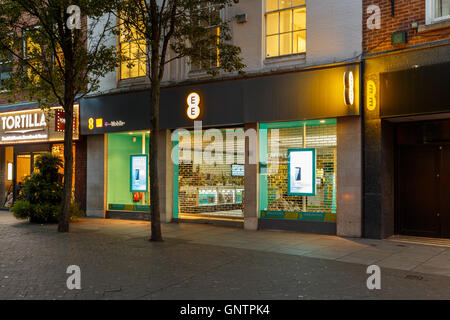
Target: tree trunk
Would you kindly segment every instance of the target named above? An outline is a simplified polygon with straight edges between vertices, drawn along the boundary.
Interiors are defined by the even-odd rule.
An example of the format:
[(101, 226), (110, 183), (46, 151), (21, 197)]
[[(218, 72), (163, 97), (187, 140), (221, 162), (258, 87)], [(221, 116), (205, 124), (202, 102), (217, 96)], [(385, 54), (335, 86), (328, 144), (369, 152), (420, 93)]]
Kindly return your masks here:
[(150, 183), (151, 224), (151, 241), (163, 241), (162, 237), (160, 215), (159, 189), (158, 176), (158, 144), (157, 146), (159, 127), (159, 113), (160, 91), (160, 84), (158, 81), (154, 81), (151, 86), (151, 117), (150, 126), (151, 130), (150, 135), (150, 159), (149, 163)]
[(63, 197), (62, 201), (58, 228), (58, 232), (69, 232), (70, 212), (70, 208), (72, 197), (73, 169), (73, 111), (74, 97), (68, 97), (65, 101), (64, 112), (65, 110), (65, 120), (64, 143), (64, 174)]

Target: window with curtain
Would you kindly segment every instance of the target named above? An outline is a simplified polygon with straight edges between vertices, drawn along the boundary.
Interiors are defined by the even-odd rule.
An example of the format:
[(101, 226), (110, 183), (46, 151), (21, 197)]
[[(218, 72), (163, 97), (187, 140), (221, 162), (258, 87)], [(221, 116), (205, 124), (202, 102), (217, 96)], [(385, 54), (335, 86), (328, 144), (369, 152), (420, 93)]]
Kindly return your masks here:
[(305, 0), (266, 0), (265, 16), (266, 26), (266, 58), (302, 53), (306, 52), (306, 5)]

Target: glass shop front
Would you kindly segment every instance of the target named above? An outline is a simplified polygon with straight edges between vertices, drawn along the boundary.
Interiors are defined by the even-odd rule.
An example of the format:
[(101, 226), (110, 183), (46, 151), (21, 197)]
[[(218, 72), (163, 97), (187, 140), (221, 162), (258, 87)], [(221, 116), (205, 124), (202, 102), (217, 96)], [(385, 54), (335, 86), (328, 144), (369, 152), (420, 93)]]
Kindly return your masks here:
[(321, 120), (260, 124), (260, 192), (259, 203), (261, 219), (270, 219), (327, 222), (336, 223), (336, 188), (337, 158), (337, 132), (335, 119)]
[(112, 212), (144, 213), (148, 214), (150, 211), (150, 192), (149, 188), (150, 180), (148, 168), (149, 162), (149, 131), (135, 131), (131, 132), (123, 132), (106, 134), (107, 140), (107, 153), (106, 157), (107, 167), (107, 211)]
[(174, 178), (174, 218), (187, 219), (232, 220), (243, 220), (243, 215), (244, 206), (243, 202), (245, 194), (244, 189), (245, 137), (243, 128), (232, 128), (217, 130), (203, 130), (201, 135), (196, 136), (192, 131), (185, 131), (179, 134), (175, 141)]

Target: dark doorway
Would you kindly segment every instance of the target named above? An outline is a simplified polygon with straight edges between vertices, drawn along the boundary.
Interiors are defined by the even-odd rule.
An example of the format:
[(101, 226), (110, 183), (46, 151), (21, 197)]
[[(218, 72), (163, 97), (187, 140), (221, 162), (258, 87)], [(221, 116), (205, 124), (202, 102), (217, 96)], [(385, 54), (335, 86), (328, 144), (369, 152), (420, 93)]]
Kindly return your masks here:
[(417, 236), (450, 238), (450, 146), (442, 133), (448, 130), (439, 130), (440, 126), (449, 124), (440, 122), (423, 122), (425, 123), (404, 124), (398, 125), (397, 136), (397, 229), (399, 234)]

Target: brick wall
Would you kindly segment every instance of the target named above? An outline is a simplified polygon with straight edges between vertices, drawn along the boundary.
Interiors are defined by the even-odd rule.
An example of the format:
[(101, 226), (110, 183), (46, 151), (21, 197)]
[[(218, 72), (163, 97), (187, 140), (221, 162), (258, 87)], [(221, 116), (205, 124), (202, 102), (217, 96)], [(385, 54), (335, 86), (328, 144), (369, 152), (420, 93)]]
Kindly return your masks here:
[[(421, 25), (425, 25), (426, 17), (426, 0), (395, 0), (395, 17), (391, 16), (391, 0), (363, 0), (363, 48), (365, 53), (373, 53), (407, 48), (411, 46), (442, 40), (450, 38), (450, 28), (418, 33), (411, 26), (412, 22), (417, 22)], [(377, 30), (369, 30), (367, 27), (367, 21), (370, 15), (367, 14), (367, 7), (370, 5), (378, 5), (381, 10), (381, 29)], [(403, 45), (391, 46), (391, 34), (397, 31), (407, 31), (407, 43)]]
[(87, 175), (86, 177), (87, 171), (87, 146), (86, 137), (80, 136), (79, 140), (75, 142), (75, 146), (76, 150), (75, 155), (75, 201), (80, 204), (80, 208), (84, 211), (86, 211), (86, 181)]

